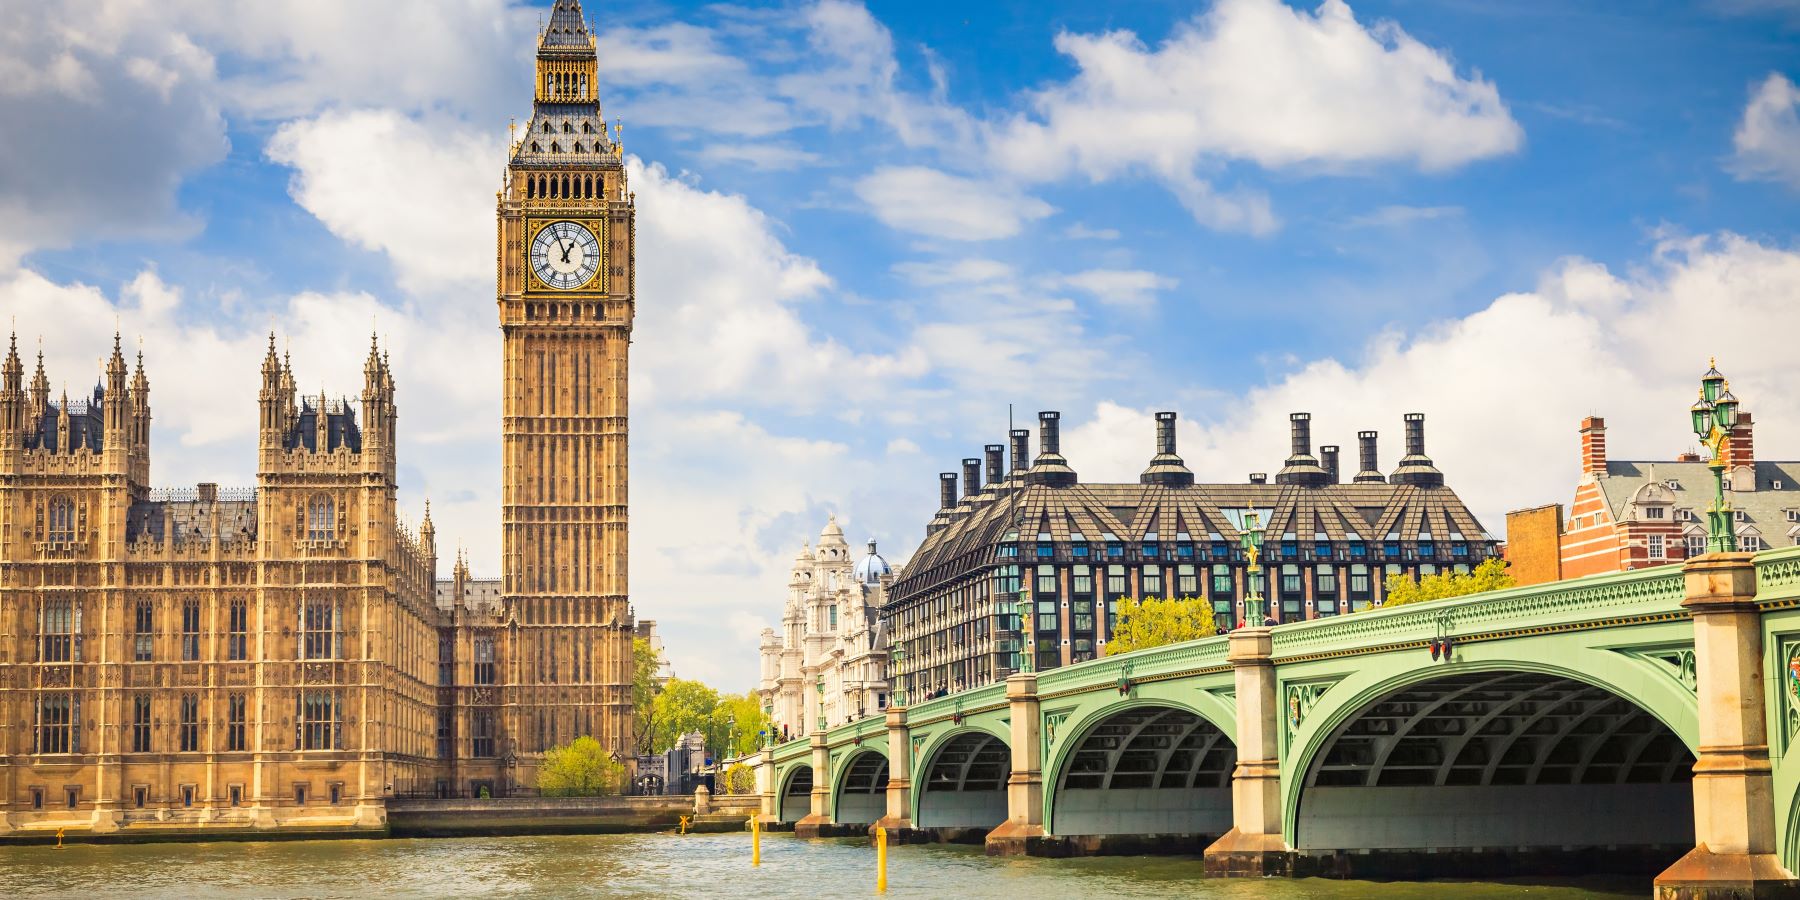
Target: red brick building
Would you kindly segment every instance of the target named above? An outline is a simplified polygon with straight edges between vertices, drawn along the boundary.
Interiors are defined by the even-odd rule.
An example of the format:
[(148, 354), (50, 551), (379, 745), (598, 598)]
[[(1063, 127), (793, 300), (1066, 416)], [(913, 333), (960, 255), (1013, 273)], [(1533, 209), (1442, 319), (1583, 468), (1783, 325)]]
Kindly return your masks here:
[[(1705, 462), (1691, 451), (1669, 461), (1627, 461), (1608, 458), (1605, 419), (1592, 416), (1583, 419), (1579, 430), (1582, 474), (1566, 517), (1561, 506), (1509, 512), (1507, 554), (1516, 580), (1524, 584), (1662, 565), (1704, 553), (1706, 540), (1706, 512), (1713, 495), (1713, 475)], [(1759, 461), (1754, 456), (1752, 416), (1746, 412), (1727, 448), (1726, 486), (1740, 549), (1755, 550), (1800, 543), (1800, 463)]]

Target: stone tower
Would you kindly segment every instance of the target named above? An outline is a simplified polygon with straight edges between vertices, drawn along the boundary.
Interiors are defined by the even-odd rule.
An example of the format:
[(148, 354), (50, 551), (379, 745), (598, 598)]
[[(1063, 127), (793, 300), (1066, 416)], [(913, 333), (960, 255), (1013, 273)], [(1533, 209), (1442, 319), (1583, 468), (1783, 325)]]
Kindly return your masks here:
[(632, 615), (628, 604), (627, 525), (628, 352), (634, 313), (634, 207), (616, 134), (609, 137), (598, 98), (596, 45), (577, 0), (557, 0), (537, 43), (533, 114), (522, 132), (516, 133), (498, 202), (498, 309), (504, 338), (503, 463), (503, 592), (508, 628), (503, 665), (509, 674), (501, 756), (515, 758), (524, 784), (544, 749), (589, 734), (621, 756), (629, 755)]

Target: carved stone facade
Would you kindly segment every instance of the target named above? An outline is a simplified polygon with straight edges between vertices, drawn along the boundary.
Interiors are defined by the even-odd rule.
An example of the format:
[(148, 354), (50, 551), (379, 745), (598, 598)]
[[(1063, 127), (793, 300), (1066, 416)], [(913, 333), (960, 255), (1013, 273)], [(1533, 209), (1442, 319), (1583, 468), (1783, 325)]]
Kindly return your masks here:
[(764, 629), (761, 638), (761, 682), (757, 691), (777, 737), (792, 737), (878, 713), (889, 704), (888, 643), (879, 614), (895, 574), (870, 540), (864, 557), (854, 561), (842, 530), (833, 516), (821, 533), (817, 548), (803, 547), (795, 559), (779, 637), (774, 629)]
[(627, 185), (620, 144), (608, 135), (598, 99), (595, 43), (576, 0), (557, 0), (538, 44), (533, 115), (513, 144), (498, 205), (498, 310), (504, 338), (503, 443), (503, 594), (510, 626), (505, 633), (509, 683), (502, 701), (505, 755), (517, 761), (518, 776), (528, 780), (544, 750), (578, 735), (591, 735), (622, 758), (630, 753), (632, 616), (627, 596), (628, 358), (634, 311), (634, 199)]
[(0, 375), (0, 736), (0, 835), (68, 825), (100, 832), (286, 828), (323, 829), (380, 827), (393, 786), (432, 777), (438, 766), (433, 740), (438, 617), (432, 598), (436, 542), (428, 515), (415, 538), (395, 515), (395, 388), (384, 356), (371, 346), (358, 415), (350, 398), (300, 397), (291, 367), (270, 348), (262, 368), (257, 486), (233, 493), (205, 483), (191, 490), (159, 491), (149, 488), (149, 384), (140, 355), (130, 379), (117, 339), (102, 381), (85, 400), (51, 400), (41, 357), (29, 386), (13, 342)]

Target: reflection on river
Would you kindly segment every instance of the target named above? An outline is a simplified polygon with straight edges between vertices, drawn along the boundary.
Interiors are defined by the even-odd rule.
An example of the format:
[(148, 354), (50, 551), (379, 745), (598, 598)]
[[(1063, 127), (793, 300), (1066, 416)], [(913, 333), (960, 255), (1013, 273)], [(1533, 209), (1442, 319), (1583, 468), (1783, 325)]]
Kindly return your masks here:
[[(865, 840), (801, 841), (787, 835), (765, 836), (761, 868), (751, 868), (749, 835), (650, 835), (632, 835), (131, 845), (0, 848), (0, 897), (309, 897), (364, 897), (399, 898), (456, 896), (673, 898), (678, 897), (863, 897), (873, 893), (875, 854)], [(977, 848), (905, 846), (891, 850), (889, 897), (1045, 899), (1068, 897), (1345, 898), (1450, 898), (1645, 896), (1648, 880), (1600, 880), (1566, 884), (1476, 883), (1380, 884), (1312, 879), (1203, 880), (1194, 858), (1131, 857), (1061, 860), (987, 858)]]

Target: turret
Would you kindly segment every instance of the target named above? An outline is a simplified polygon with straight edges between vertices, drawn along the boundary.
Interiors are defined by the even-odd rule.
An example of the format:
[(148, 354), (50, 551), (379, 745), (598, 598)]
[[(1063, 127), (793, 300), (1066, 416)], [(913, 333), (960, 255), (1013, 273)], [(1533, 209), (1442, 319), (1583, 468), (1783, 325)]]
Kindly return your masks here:
[(1141, 483), (1171, 486), (1185, 486), (1194, 484), (1194, 476), (1176, 452), (1176, 427), (1177, 413), (1170, 411), (1156, 413), (1156, 452), (1146, 469), (1140, 476)]
[(1406, 453), (1389, 479), (1392, 484), (1407, 484), (1422, 487), (1436, 487), (1443, 485), (1443, 474), (1434, 467), (1431, 459), (1425, 454), (1424, 413), (1411, 413), (1404, 416)]
[(127, 383), (128, 369), (122, 352), (121, 335), (116, 330), (113, 350), (105, 368), (105, 389), (102, 401), (103, 423), (103, 446), (108, 451), (124, 452), (129, 446), (129, 411), (127, 399), (128, 392)]
[(25, 404), (23, 390), (23, 367), (17, 352), (16, 331), (11, 337), (6, 358), (0, 369), (0, 444), (8, 448), (19, 446), (24, 429)]
[(1060, 453), (1059, 411), (1041, 411), (1039, 415), (1040, 430), (1039, 439), (1039, 453), (1027, 475), (1028, 483), (1055, 486), (1071, 486), (1078, 482), (1077, 474)]
[(49, 404), (50, 386), (45, 372), (43, 352), (41, 346), (37, 355), (36, 370), (31, 383), (28, 398), (26, 428), (27, 432), (36, 432), (40, 427)]
[(1290, 415), (1290, 430), (1291, 452), (1283, 468), (1276, 475), (1277, 484), (1322, 485), (1329, 482), (1328, 474), (1311, 452), (1310, 413), (1298, 412)]

